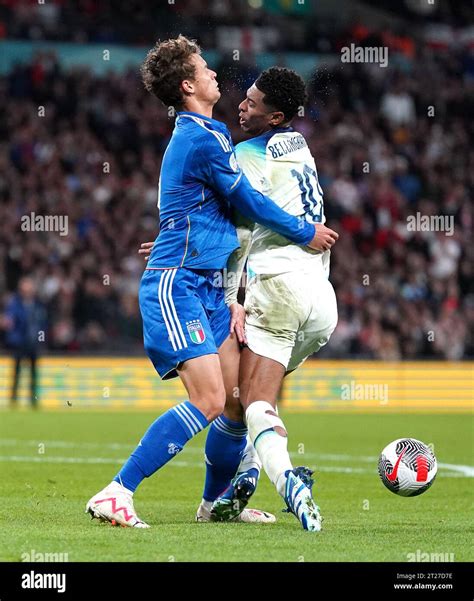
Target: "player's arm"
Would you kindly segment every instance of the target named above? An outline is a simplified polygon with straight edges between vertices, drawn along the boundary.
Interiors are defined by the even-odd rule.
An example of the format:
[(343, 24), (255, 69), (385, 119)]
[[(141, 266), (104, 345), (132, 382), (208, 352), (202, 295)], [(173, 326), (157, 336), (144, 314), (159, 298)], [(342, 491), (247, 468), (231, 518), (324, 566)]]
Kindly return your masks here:
[(238, 292), (245, 265), (251, 245), (252, 231), (245, 226), (243, 227), (237, 227), (237, 235), (241, 246), (230, 255), (227, 265), (227, 285), (225, 291), (225, 300), (227, 305), (229, 306), (237, 301)]
[[(245, 330), (245, 309), (238, 301), (238, 293), (241, 284), (246, 262), (250, 251), (255, 223), (245, 217), (234, 208), (232, 220), (236, 228), (236, 231), (240, 246), (230, 256), (227, 265), (227, 272), (230, 277), (226, 277), (225, 300), (229, 308), (231, 317), (230, 326), (230, 334), (235, 333), (240, 344), (247, 344), (247, 340)], [(239, 152), (239, 146), (236, 146), (235, 151), (239, 165), (243, 170), (252, 186), (257, 190), (261, 191), (259, 178), (261, 173), (260, 169), (255, 165), (246, 159), (245, 155)]]
[[(225, 290), (225, 302), (229, 307), (231, 314), (230, 333), (235, 332), (240, 343), (245, 344), (247, 343), (244, 326), (245, 320), (245, 311), (242, 305), (238, 303), (237, 299), (239, 286), (250, 247), (251, 242), (252, 230), (247, 226), (237, 226), (237, 233), (240, 243), (240, 247), (233, 252), (229, 258), (227, 266), (227, 284)], [(148, 261), (155, 241), (149, 242), (141, 243), (138, 253), (143, 256), (145, 261)]]
[(244, 269), (251, 245), (252, 231), (248, 225), (237, 225), (236, 229), (240, 247), (235, 250), (230, 256), (227, 265), (227, 274), (225, 292), (225, 301), (229, 308), (231, 313), (230, 333), (235, 332), (240, 343), (247, 344), (244, 327), (245, 317), (245, 312), (242, 306), (238, 302), (238, 292)]
[(245, 264), (249, 254), (251, 245), (253, 232), (255, 223), (240, 214), (237, 210), (233, 209), (232, 221), (236, 228), (236, 231), (240, 246), (230, 255), (227, 265), (227, 273), (231, 276), (227, 278), (226, 292), (225, 292), (226, 304), (229, 306), (236, 302), (241, 279), (244, 271)]
[(252, 187), (238, 164), (233, 151), (227, 152), (222, 147), (217, 140), (213, 139), (206, 147), (200, 149), (200, 156), (207, 162), (207, 172), (210, 182), (217, 191), (228, 200), (233, 207), (246, 217), (276, 232), (297, 244), (307, 245), (316, 250), (327, 250), (335, 243), (338, 237), (337, 233), (320, 224), (316, 226), (307, 222), (304, 218), (290, 215), (277, 206), (271, 199), (257, 191)]
[[(240, 246), (230, 255), (227, 266), (228, 277), (226, 278), (225, 299), (231, 314), (230, 333), (235, 332), (239, 341), (242, 345), (247, 343), (245, 332), (245, 308), (238, 303), (238, 294), (246, 262), (250, 251), (255, 223), (240, 214), (237, 210), (233, 209), (233, 222), (235, 226)], [(238, 145), (235, 149), (237, 160), (252, 186), (257, 190), (263, 193), (262, 187), (263, 175), (261, 162), (265, 165), (265, 161), (258, 161), (244, 152), (242, 145)]]
[(241, 172), (240, 178), (236, 183), (235, 188), (229, 190), (226, 196), (231, 205), (248, 218), (274, 231), (287, 238), (294, 243), (302, 245), (311, 245), (315, 236), (315, 227), (302, 218), (298, 218), (287, 213), (280, 208), (269, 198), (254, 189), (248, 181), (245, 175)]

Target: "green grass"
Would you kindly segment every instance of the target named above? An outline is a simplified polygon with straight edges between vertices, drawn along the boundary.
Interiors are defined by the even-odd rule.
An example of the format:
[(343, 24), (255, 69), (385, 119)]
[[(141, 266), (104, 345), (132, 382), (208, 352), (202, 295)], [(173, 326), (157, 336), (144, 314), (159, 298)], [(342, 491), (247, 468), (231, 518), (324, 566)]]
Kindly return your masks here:
[(2, 543), (0, 547), (0, 561), (19, 561), (24, 552), (67, 553), (70, 561), (407, 561), (407, 553), (453, 553), (455, 561), (472, 561), (471, 540), (472, 479), (450, 468), (441, 467), (432, 489), (419, 497), (402, 499), (383, 488), (376, 471), (376, 458), (383, 447), (396, 437), (411, 436), (433, 444), (439, 463), (472, 465), (472, 418), (466, 415), (283, 414), (290, 436), (289, 446), (295, 465), (304, 464), (318, 468), (315, 495), (324, 516), (324, 532), (317, 534), (304, 532), (294, 517), (280, 512), (284, 504), (264, 475), (251, 505), (276, 513), (278, 521), (275, 525), (219, 524), (197, 524), (192, 520), (202, 492), (204, 473), (202, 454), (205, 434), (200, 435), (173, 461), (143, 484), (135, 496), (135, 504), (140, 516), (153, 526), (148, 530), (117, 529), (91, 520), (84, 513), (84, 506), (89, 497), (111, 480), (154, 416), (149, 413), (71, 412), (1, 412), (0, 417), (0, 490)]

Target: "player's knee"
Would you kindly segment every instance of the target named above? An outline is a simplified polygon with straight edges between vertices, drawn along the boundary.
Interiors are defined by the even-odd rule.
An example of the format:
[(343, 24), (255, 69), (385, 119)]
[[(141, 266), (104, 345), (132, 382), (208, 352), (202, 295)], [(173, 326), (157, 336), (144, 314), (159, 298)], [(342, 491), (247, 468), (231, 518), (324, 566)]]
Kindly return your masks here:
[(211, 421), (220, 415), (224, 412), (225, 407), (226, 395), (224, 387), (207, 392), (206, 397), (207, 419)]
[(213, 421), (215, 419), (224, 412), (225, 403), (219, 403), (215, 402), (208, 406), (208, 408), (207, 417), (209, 421)]
[(238, 422), (243, 421), (244, 415), (244, 411), (242, 405), (241, 405), (239, 396), (235, 396), (232, 394), (227, 393), (226, 398), (224, 413), (225, 416), (231, 420)]
[(246, 411), (246, 419), (250, 438), (254, 444), (259, 436), (259, 435), (268, 430), (273, 430), (282, 437), (287, 437), (287, 433), (283, 423), (276, 411), (268, 401), (255, 401), (249, 405)]

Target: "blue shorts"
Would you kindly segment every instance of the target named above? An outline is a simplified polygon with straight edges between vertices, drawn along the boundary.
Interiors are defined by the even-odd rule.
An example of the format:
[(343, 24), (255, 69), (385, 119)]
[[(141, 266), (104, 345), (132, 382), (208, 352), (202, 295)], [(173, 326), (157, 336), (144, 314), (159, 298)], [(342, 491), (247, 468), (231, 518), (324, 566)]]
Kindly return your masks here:
[(185, 268), (173, 269), (146, 269), (141, 280), (139, 295), (139, 301), (143, 324), (145, 350), (162, 379), (168, 379), (178, 376), (176, 369), (187, 360), (204, 355), (217, 353), (219, 347), (229, 335), (230, 323), (230, 312), (225, 302), (221, 273), (216, 270), (193, 270)]

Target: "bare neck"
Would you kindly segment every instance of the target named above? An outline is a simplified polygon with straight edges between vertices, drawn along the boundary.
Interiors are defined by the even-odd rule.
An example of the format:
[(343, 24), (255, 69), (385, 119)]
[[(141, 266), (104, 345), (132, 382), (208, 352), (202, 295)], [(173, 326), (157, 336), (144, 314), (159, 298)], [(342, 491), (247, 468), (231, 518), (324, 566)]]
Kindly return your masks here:
[(213, 104), (206, 103), (195, 99), (196, 98), (190, 97), (185, 103), (183, 107), (185, 111), (193, 112), (207, 117), (212, 118), (213, 112)]

